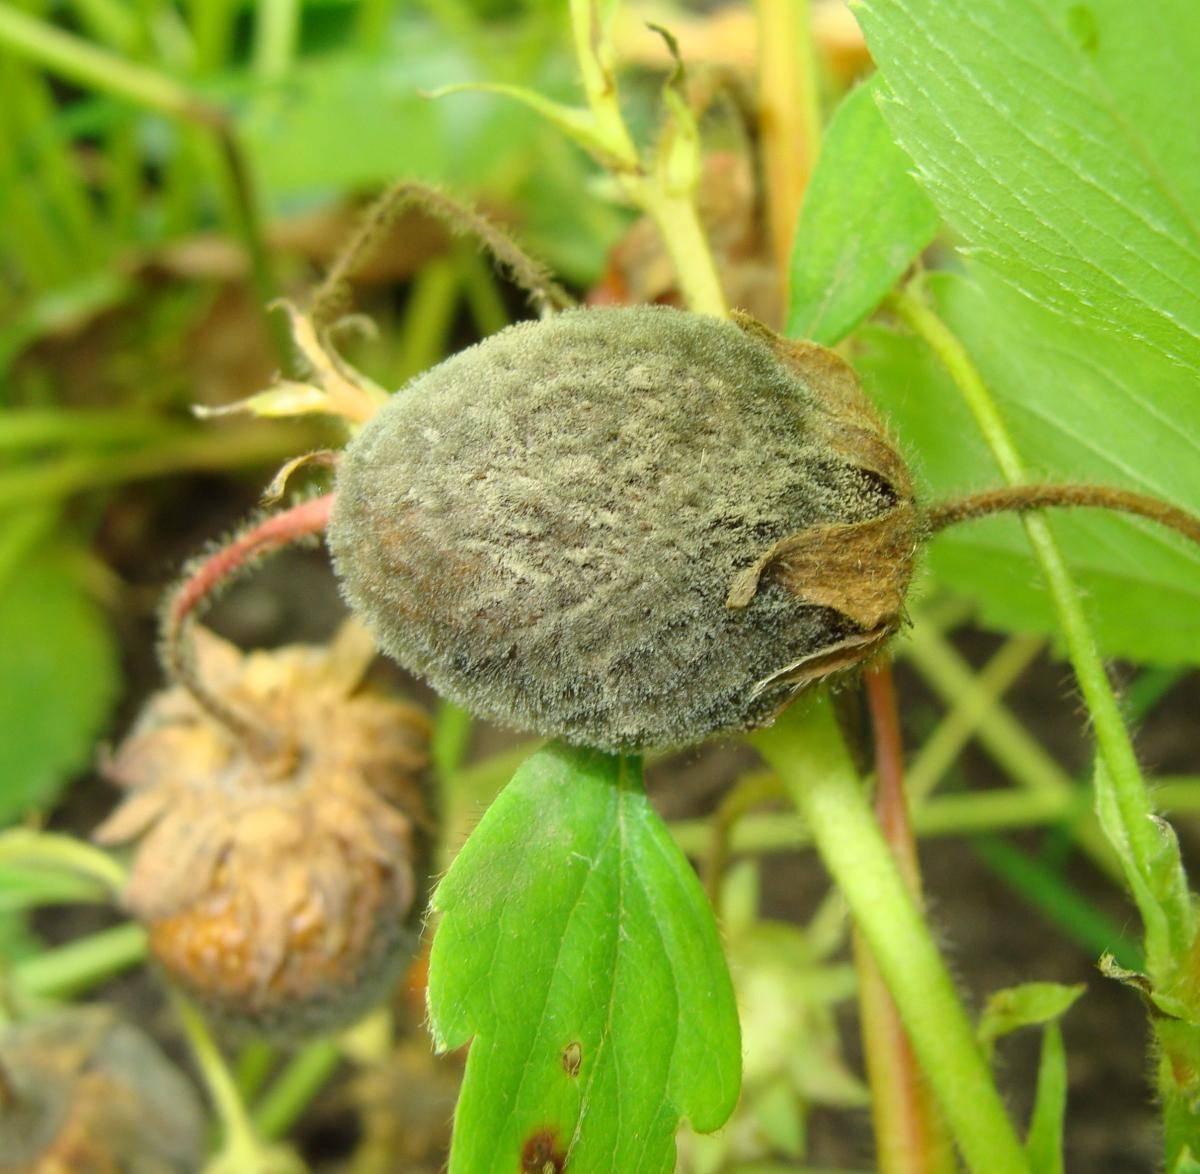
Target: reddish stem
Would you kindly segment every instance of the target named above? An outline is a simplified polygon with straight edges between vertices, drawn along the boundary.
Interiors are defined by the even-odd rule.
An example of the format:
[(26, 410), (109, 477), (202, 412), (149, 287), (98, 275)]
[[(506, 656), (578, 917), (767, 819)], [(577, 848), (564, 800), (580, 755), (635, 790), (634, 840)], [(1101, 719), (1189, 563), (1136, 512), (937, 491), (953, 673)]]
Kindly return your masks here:
[[(870, 1079), (879, 1168), (885, 1174), (924, 1174), (953, 1168), (948, 1141), (893, 1000), (865, 942), (856, 933), (856, 954), (860, 978), (860, 1001), (864, 1047)], [(919, 865), (904, 787), (904, 753), (890, 663), (882, 663), (864, 673), (864, 678), (874, 737), (876, 774), (876, 813), (884, 835), (909, 890), (919, 903), (921, 896)]]
[(256, 558), (299, 540), (323, 532), (328, 525), (335, 494), (329, 493), (274, 514), (238, 535), (234, 540), (199, 563), (172, 595), (163, 616), (162, 635), (162, 659), (168, 675), (188, 690), (200, 707), (250, 746), (257, 753), (271, 755), (279, 752), (278, 741), (272, 734), (230, 707), (210, 690), (197, 674), (189, 636), (191, 624), (198, 610), (211, 599), (212, 595)]
[(1097, 508), (1140, 516), (1175, 530), (1193, 542), (1200, 543), (1200, 516), (1149, 495), (1108, 486), (1085, 484), (1031, 484), (1002, 487), (935, 504), (927, 512), (926, 521), (930, 531), (935, 533), (947, 527), (996, 513), (1059, 507)]
[(910, 891), (915, 898), (921, 899), (921, 885), (916, 848), (904, 786), (904, 754), (896, 696), (890, 663), (883, 662), (864, 672), (864, 679), (873, 732), (876, 773), (876, 791), (875, 808), (884, 836), (893, 852)]

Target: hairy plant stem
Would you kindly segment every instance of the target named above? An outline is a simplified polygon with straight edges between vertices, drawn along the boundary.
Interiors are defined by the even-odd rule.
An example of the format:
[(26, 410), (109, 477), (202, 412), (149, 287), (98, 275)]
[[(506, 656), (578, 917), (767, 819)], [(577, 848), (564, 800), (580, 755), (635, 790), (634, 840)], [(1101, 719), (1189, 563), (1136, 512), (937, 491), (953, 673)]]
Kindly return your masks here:
[(311, 298), (310, 315), (318, 333), (325, 332), (349, 306), (349, 280), (387, 239), (388, 234), (402, 214), (414, 209), (436, 219), (456, 234), (469, 235), (479, 240), (496, 263), (509, 273), (542, 312), (572, 308), (576, 302), (552, 277), (544, 265), (527, 254), (505, 231), (475, 208), (454, 199), (438, 189), (418, 181), (402, 180), (391, 186), (368, 207), (349, 242), (340, 253)]
[(951, 526), (997, 513), (1055, 508), (1096, 508), (1139, 516), (1173, 529), (1193, 542), (1200, 543), (1200, 517), (1153, 496), (1109, 486), (1086, 484), (1021, 484), (977, 493), (935, 504), (926, 513), (926, 524), (933, 533)]
[(929, 929), (911, 897), (865, 797), (839, 731), (828, 696), (823, 691), (799, 700), (770, 727), (750, 734), (750, 740), (780, 776), (807, 823), (822, 859), (844, 896), (890, 990), (919, 1061), (969, 1168), (986, 1174), (1027, 1173), (1027, 1162)]
[(256, 719), (228, 705), (202, 678), (191, 647), (192, 626), (197, 612), (210, 602), (214, 594), (255, 559), (301, 539), (323, 532), (328, 524), (334, 495), (329, 493), (271, 515), (248, 529), (194, 567), (170, 597), (162, 618), (162, 663), (172, 679), (186, 688), (201, 709), (246, 745), (255, 756), (267, 760), (288, 758), (292, 748), (283, 743), (274, 731), (260, 724)]
[[(861, 929), (856, 925), (854, 933), (854, 957), (859, 976), (858, 997), (863, 1045), (870, 1088), (877, 1161), (881, 1174), (953, 1174), (955, 1163), (949, 1138), (915, 1056), (895, 1003)], [(908, 891), (918, 909), (922, 904), (920, 871), (904, 783), (903, 748), (891, 668), (886, 661), (866, 671), (864, 679), (873, 732), (876, 784), (875, 809), (879, 825)]]
[[(1194, 913), (1175, 844), (1168, 830), (1157, 823), (1120, 707), (1086, 617), (1082, 601), (1045, 519), (1035, 513), (1024, 513), (1020, 518), (1046, 579), (1074, 671), (1090, 715), (1099, 751), (1095, 776), (1097, 807), (1112, 814), (1109, 831), (1145, 925), (1147, 967), (1153, 981), (1164, 988), (1174, 986), (1187, 959), (1195, 936)], [(1025, 469), (996, 404), (960, 340), (922, 298), (907, 289), (893, 296), (892, 306), (907, 325), (931, 348), (945, 367), (973, 415), (1007, 482), (1013, 486), (1025, 482)]]

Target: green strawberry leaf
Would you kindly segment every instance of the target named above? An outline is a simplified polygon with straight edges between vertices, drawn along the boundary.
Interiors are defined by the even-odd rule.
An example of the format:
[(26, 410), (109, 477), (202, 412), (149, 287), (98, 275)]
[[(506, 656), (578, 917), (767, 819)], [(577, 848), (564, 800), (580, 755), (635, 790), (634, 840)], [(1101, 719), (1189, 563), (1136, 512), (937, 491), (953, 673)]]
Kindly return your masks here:
[(436, 1044), (441, 1051), (472, 1042), (456, 1117), (450, 1169), (456, 1174), (509, 1169), (668, 1171), (674, 1168), (674, 1136), (681, 1116), (703, 1132), (723, 1125), (737, 1101), (740, 1079), (740, 1038), (732, 988), (712, 914), (698, 880), (643, 792), (639, 761), (553, 744), (526, 761), (480, 822), (434, 894), (433, 908), (442, 915), (432, 949), (429, 979), (430, 1020)]
[[(974, 282), (953, 274), (931, 275), (926, 287), (938, 312), (965, 343), (1002, 412), (1033, 478), (1124, 485), (1200, 511), (1200, 486), (1195, 437), (1200, 436), (1200, 402), (1185, 371), (1165, 369), (1127, 341), (1067, 323), (1036, 306), (982, 270)], [(1051, 512), (1049, 522), (1085, 597), (1092, 628), (1105, 655), (1161, 664), (1200, 663), (1200, 549), (1155, 524), (1092, 510)], [(919, 340), (872, 323), (859, 331), (855, 365), (903, 444), (924, 499), (937, 500), (998, 484), (999, 472), (967, 408), (936, 358)], [(940, 582), (975, 599), (985, 624), (1005, 631), (1057, 633), (1059, 623), (1022, 529), (1015, 517), (996, 517), (956, 527), (938, 536), (928, 547), (928, 565)]]
[[(931, 290), (939, 312), (963, 342), (999, 406), (1032, 478), (1121, 484), (1200, 512), (1200, 398), (1195, 395), (1200, 343), (1200, 154), (1177, 149), (1200, 102), (1200, 29), (1186, 0), (1166, 0), (1151, 11), (1116, 0), (863, 0), (858, 13), (881, 73), (880, 109), (936, 207), (964, 239), (970, 279), (943, 278)], [(1080, 510), (1052, 515), (1051, 524), (1085, 596), (1103, 653), (1168, 664), (1200, 662), (1200, 551), (1149, 523)], [(862, 367), (911, 452), (928, 496), (936, 498), (997, 484), (999, 471), (942, 371), (916, 348), (868, 327)], [(1021, 529), (1013, 519), (995, 519), (954, 529), (931, 544), (930, 565), (940, 579), (980, 600), (985, 621), (1004, 629), (1054, 631), (1055, 619)]]
[(922, 184), (950, 224), (964, 236), (974, 257), (1029, 299), (1064, 320), (1136, 343), (1156, 359), (1200, 369), (1200, 153), (1179, 146), (1192, 141), (1195, 111), (1200, 108), (1200, 27), (1192, 0), (1162, 0), (1150, 6), (1119, 0), (861, 0), (857, 14), (887, 88), (881, 107), (901, 147), (911, 156)]
[(935, 235), (940, 219), (932, 203), (910, 174), (913, 165), (894, 140), (876, 105), (878, 79), (871, 79), (849, 94), (836, 111), (825, 134), (819, 158), (807, 190), (797, 225), (791, 263), (788, 335), (834, 345), (870, 315)]
[(0, 598), (0, 711), (4, 733), (0, 740), (0, 826), (35, 811), (44, 811), (52, 804), (72, 775), (88, 763), (115, 699), (119, 680), (116, 650), (105, 618), (63, 562), (42, 554), (28, 558), (4, 580)]

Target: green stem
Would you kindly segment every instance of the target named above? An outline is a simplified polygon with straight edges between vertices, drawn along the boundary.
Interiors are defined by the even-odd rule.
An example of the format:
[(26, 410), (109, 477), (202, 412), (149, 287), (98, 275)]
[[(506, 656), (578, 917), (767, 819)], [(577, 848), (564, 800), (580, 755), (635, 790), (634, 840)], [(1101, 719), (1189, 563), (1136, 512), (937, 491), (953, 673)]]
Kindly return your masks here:
[(509, 325), (511, 318), (500, 291), (495, 272), (484, 260), (475, 248), (468, 248), (464, 242), (455, 242), (454, 251), (464, 294), (475, 328), (481, 336), (486, 337)]
[(941, 1105), (948, 1124), (970, 1169), (987, 1173), (1028, 1172), (1028, 1164), (975, 1039), (974, 1032), (926, 925), (910, 896), (868, 804), (849, 759), (828, 698), (821, 693), (792, 706), (770, 727), (750, 735), (750, 740), (777, 771), (811, 829), (818, 850), (848, 904), (895, 1001), (923, 1071)]
[(123, 889), (127, 872), (118, 861), (107, 853), (85, 842), (64, 834), (43, 832), (22, 828), (15, 828), (0, 834), (0, 863), (22, 865), (42, 869), (51, 869), (81, 875), (100, 882), (111, 895), (116, 895)]
[(610, 28), (613, 6), (600, 4), (593, 0), (570, 0), (571, 22), (580, 74), (596, 131), (605, 144), (605, 161), (632, 201), (654, 221), (674, 265), (686, 303), (693, 312), (727, 318), (729, 310), (696, 205), (695, 180), (700, 174), (698, 138), (691, 147), (685, 169), (693, 179), (685, 188), (660, 171), (646, 172), (627, 128), (618, 102)]
[(664, 192), (650, 180), (640, 179), (627, 184), (638, 203), (654, 221), (675, 268), (686, 304), (692, 312), (721, 318), (728, 317), (729, 310), (705, 232), (701, 223), (693, 193), (681, 194)]
[(197, 1008), (175, 991), (172, 1000), (179, 1021), (207, 1089), (222, 1130), (222, 1149), (221, 1158), (228, 1168), (252, 1174), (266, 1166), (261, 1143), (238, 1091), (236, 1083), (212, 1035), (207, 1023)]
[[(1045, 642), (1040, 637), (1018, 636), (1007, 641), (979, 672), (972, 675), (972, 685), (955, 696), (942, 720), (922, 745), (907, 770), (906, 789), (912, 803), (916, 805), (927, 797), (959, 759), (962, 751), (1003, 696), (1044, 648)], [(903, 656), (904, 644), (898, 650)]]
[(234, 1067), (234, 1073), (239, 1095), (244, 1103), (249, 1101), (258, 1094), (266, 1082), (276, 1064), (277, 1056), (275, 1048), (263, 1040), (253, 1039), (245, 1044), (239, 1052)]
[(281, 424), (225, 430), (200, 429), (173, 440), (127, 452), (71, 454), (49, 461), (0, 473), (0, 509), (9, 509), (39, 501), (64, 497), (82, 490), (154, 477), (174, 475), (193, 470), (222, 469), (269, 464), (312, 446), (312, 429)]
[(127, 410), (43, 408), (11, 408), (0, 413), (0, 452), (58, 444), (74, 447), (86, 447), (156, 440), (178, 432), (178, 424), (161, 415)]
[[(1095, 778), (1098, 809), (1113, 813), (1107, 829), (1125, 869), (1127, 881), (1145, 921), (1147, 964), (1153, 980), (1169, 986), (1184, 963), (1194, 937), (1194, 914), (1174, 839), (1158, 825), (1121, 711), (1085, 614), (1083, 603), (1045, 519), (1037, 513), (1022, 513), (1021, 521), (1047, 582), (1070, 659), (1093, 725), (1099, 753)], [(893, 305), (903, 320), (931, 348), (948, 371), (972, 413), (1008, 484), (1020, 484), (1026, 479), (1023, 464), (998, 409), (960, 340), (926, 303), (909, 291), (894, 296)]]
[(85, 991), (143, 961), (146, 953), (146, 933), (139, 924), (129, 922), (65, 944), (19, 962), (13, 969), (14, 985), (23, 996), (35, 999), (64, 999)]
[[(914, 830), (919, 837), (959, 836), (1057, 825), (1071, 820), (1078, 812), (1078, 802), (1071, 796), (1003, 789), (937, 796), (916, 807), (913, 814)], [(803, 819), (792, 813), (743, 814), (730, 830), (727, 849), (731, 856), (790, 851), (811, 845), (812, 838)], [(1200, 779), (1168, 779), (1156, 784), (1153, 792), (1162, 810), (1172, 813), (1200, 813)], [(713, 830), (710, 818), (671, 822), (669, 830), (683, 852), (694, 859), (704, 859), (711, 847)], [(771, 772), (758, 772), (751, 777), (767, 778)]]
[(397, 383), (401, 383), (429, 368), (446, 355), (448, 334), (453, 324), (461, 290), (461, 280), (454, 256), (450, 253), (432, 260), (423, 267), (411, 284), (400, 332), (400, 354), (397, 373)]
[(282, 1137), (300, 1117), (311, 1101), (332, 1076), (341, 1061), (341, 1049), (335, 1040), (327, 1039), (313, 1042), (303, 1049), (286, 1067), (255, 1108), (253, 1115), (254, 1124), (261, 1138), (272, 1140)]
[(903, 650), (925, 680), (947, 704), (961, 702), (972, 706), (978, 740), (991, 757), (1026, 791), (1059, 799), (1074, 816), (1073, 834), (1080, 845), (1103, 872), (1117, 880), (1121, 880), (1121, 869), (1103, 835), (1088, 816), (1088, 792), (1076, 784), (1006, 708), (994, 699), (988, 707), (975, 709), (975, 699), (981, 690), (980, 683), (968, 664), (945, 638), (923, 625), (917, 625), (909, 631)]
[(0, 5), (0, 42), (81, 86), (107, 92), (168, 115), (211, 124), (221, 115), (167, 75), (125, 59), (32, 17), (14, 7)]
[(259, 0), (255, 7), (257, 22), (255, 32), (254, 57), (254, 70), (264, 79), (277, 80), (285, 75), (294, 57), (299, 31), (299, 5), (296, 0)]
[(616, 94), (613, 56), (609, 29), (604, 26), (599, 4), (594, 0), (570, 0), (571, 23), (577, 61), (587, 101), (597, 127), (614, 157), (631, 170), (638, 168), (638, 153), (622, 116)]

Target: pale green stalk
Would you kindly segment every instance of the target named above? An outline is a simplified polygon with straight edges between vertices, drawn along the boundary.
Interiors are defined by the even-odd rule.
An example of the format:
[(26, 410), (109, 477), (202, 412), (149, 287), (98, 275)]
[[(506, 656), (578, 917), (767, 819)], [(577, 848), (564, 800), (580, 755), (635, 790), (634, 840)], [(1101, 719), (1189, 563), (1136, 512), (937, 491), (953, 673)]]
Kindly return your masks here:
[(13, 985), (22, 997), (33, 999), (65, 999), (86, 991), (107, 979), (141, 963), (146, 955), (146, 933), (139, 924), (128, 922), (53, 948), (23, 960), (12, 968)]
[(906, 887), (863, 792), (862, 785), (850, 761), (827, 696), (823, 692), (797, 702), (770, 727), (751, 734), (749, 738), (778, 773), (810, 829), (818, 851), (842, 893), (892, 995), (919, 1062), (968, 1167), (983, 1174), (1026, 1173), (1029, 1167), (975, 1038), (973, 1030), (927, 926)]
[(300, 7), (297, 0), (258, 0), (255, 10), (256, 18), (254, 53), (254, 69), (259, 76), (267, 80), (275, 81), (285, 76), (294, 56), (298, 39), (300, 19)]
[(1006, 707), (994, 701), (985, 709), (974, 708), (981, 685), (971, 669), (946, 638), (918, 623), (908, 632), (903, 651), (922, 677), (947, 704), (959, 701), (975, 710), (975, 734), (983, 748), (1022, 789), (1061, 800), (1065, 819), (1074, 816), (1073, 835), (1098, 867), (1119, 881), (1122, 871), (1102, 833), (1088, 817), (1089, 793), (1073, 781)]
[(312, 430), (278, 422), (269, 426), (199, 429), (146, 447), (109, 453), (72, 453), (55, 459), (10, 469), (0, 473), (0, 509), (25, 508), (31, 503), (56, 499), (87, 489), (201, 469), (226, 469), (263, 464), (285, 459), (311, 446)]
[[(913, 828), (918, 837), (970, 835), (1052, 825), (1068, 820), (1079, 808), (1072, 796), (1001, 789), (934, 796), (913, 810)], [(810, 845), (813, 839), (803, 818), (791, 813), (773, 812), (742, 814), (729, 830), (725, 850), (732, 855), (790, 851)], [(687, 855), (702, 860), (711, 850), (714, 831), (711, 819), (673, 821), (669, 826), (675, 840)], [(1185, 789), (1163, 788), (1164, 808), (1175, 810), (1166, 800), (1177, 800), (1180, 810), (1200, 810), (1200, 782)], [(768, 771), (757, 777), (771, 777)]]
[(222, 1128), (222, 1146), (221, 1161), (231, 1169), (253, 1174), (263, 1168), (261, 1143), (238, 1091), (236, 1083), (204, 1018), (194, 1005), (176, 992), (173, 999), (174, 1008)]
[(86, 842), (64, 834), (38, 831), (22, 828), (14, 828), (0, 834), (0, 863), (69, 872), (95, 880), (104, 885), (111, 895), (116, 895), (123, 889), (126, 878), (126, 870), (114, 857)]
[[(962, 751), (1001, 698), (1045, 647), (1045, 641), (1039, 637), (1018, 636), (1009, 639), (978, 673), (973, 674), (971, 684), (950, 701), (945, 715), (933, 732), (923, 743), (906, 769), (906, 791), (914, 807), (928, 796), (957, 761)], [(897, 650), (903, 656), (905, 647), (902, 643)]]
[(342, 1052), (337, 1040), (323, 1039), (308, 1044), (290, 1061), (256, 1106), (253, 1113), (253, 1122), (259, 1136), (270, 1141), (284, 1136), (331, 1077), (341, 1062)]
[[(1156, 820), (1121, 710), (1084, 611), (1082, 600), (1046, 521), (1040, 513), (1027, 512), (1020, 518), (1043, 573), (1058, 615), (1060, 629), (1094, 729), (1098, 750), (1095, 779), (1097, 805), (1124, 868), (1127, 881), (1145, 921), (1147, 967), (1158, 985), (1171, 985), (1185, 960), (1194, 938), (1194, 914), (1174, 839)], [(900, 316), (935, 353), (953, 379), (1009, 485), (1025, 481), (1024, 466), (993, 399), (960, 340), (923, 299), (908, 290), (894, 295), (892, 305)]]
[(644, 167), (623, 118), (617, 92), (611, 31), (604, 23), (614, 15), (616, 6), (592, 0), (570, 0), (570, 10), (576, 54), (589, 110), (593, 117), (598, 138), (605, 144), (605, 160), (629, 196), (654, 221), (675, 268), (688, 308), (697, 313), (726, 318), (729, 310), (696, 205), (696, 191), (700, 174), (699, 142), (693, 119), (681, 104), (670, 104), (675, 138), (670, 160), (660, 159), (654, 168)]

